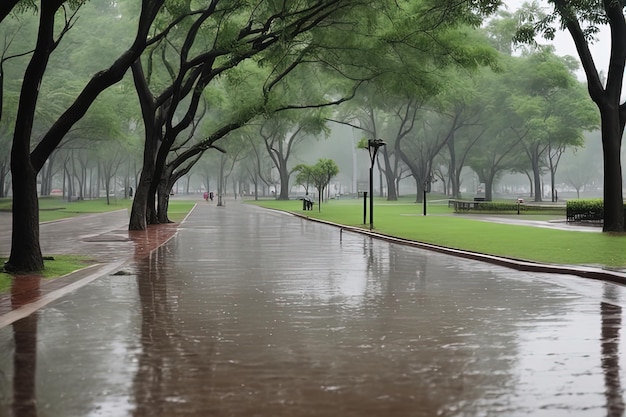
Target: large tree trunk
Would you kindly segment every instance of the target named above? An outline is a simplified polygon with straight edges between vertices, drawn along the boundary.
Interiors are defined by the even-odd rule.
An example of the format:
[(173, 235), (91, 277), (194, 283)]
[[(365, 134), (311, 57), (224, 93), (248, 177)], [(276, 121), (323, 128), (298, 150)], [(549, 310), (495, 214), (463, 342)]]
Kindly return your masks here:
[(290, 176), (285, 164), (284, 168), (283, 169), (281, 165), (280, 176), (280, 187), (281, 187), (279, 195), (277, 199), (280, 200), (288, 200), (289, 198), (289, 178)]
[(172, 173), (166, 171), (164, 175), (166, 178), (162, 178), (159, 183), (157, 191), (157, 222), (160, 224), (171, 223), (168, 217), (168, 210), (170, 194), (173, 184), (170, 184), (167, 179)]
[(7, 176), (7, 172), (5, 163), (0, 163), (0, 198), (5, 197), (6, 197), (7, 193), (7, 191), (5, 187)]
[[(154, 177), (157, 143), (160, 138), (159, 133), (160, 123), (156, 114), (156, 105), (147, 85), (140, 59), (132, 64), (132, 72), (141, 109), (145, 128), (144, 141), (143, 164), (133, 201), (129, 223), (129, 230), (145, 230), (149, 221), (148, 217), (154, 215), (154, 194), (150, 200), (150, 194), (153, 193), (152, 182)], [(151, 210), (149, 210), (149, 205), (151, 201), (153, 205)]]
[(106, 204), (109, 205), (110, 205), (110, 179), (107, 177), (105, 180), (105, 184), (106, 200)]
[(527, 170), (523, 171), (526, 175), (529, 182), (529, 198), (533, 198), (534, 189), (533, 180), (531, 176)]
[(145, 167), (141, 172), (140, 178), (136, 188), (131, 211), (129, 223), (129, 230), (145, 230), (147, 227), (147, 213), (148, 195), (150, 191), (151, 179), (152, 175), (149, 171), (149, 167)]
[(536, 165), (534, 161), (533, 162), (533, 175), (534, 189), (535, 187), (534, 194), (534, 201), (537, 202), (542, 202), (542, 194), (543, 196), (542, 183), (540, 173), (540, 171)]
[(383, 175), (384, 175), (387, 188), (387, 201), (398, 201), (398, 190), (396, 184), (397, 168), (394, 169), (394, 167), (391, 163), (389, 156), (384, 148), (381, 153), (383, 157), (384, 163), (384, 169), (381, 169), (380, 158), (379, 154), (378, 164), (380, 180), (379, 182), (380, 184), (379, 196), (383, 198)]
[(447, 144), (450, 159), (448, 167), (449, 175), (449, 181), (450, 187), (452, 191), (452, 196), (455, 198), (460, 198), (460, 184), (460, 174), (456, 168), (456, 161), (455, 140), (449, 140)]
[(622, 175), (620, 155), (622, 137), (618, 109), (601, 108), (603, 157), (604, 157), (604, 219), (603, 232), (621, 232), (625, 231), (624, 215), (624, 207), (622, 187)]
[(58, 0), (42, 2), (40, 10), (40, 22), (36, 48), (25, 72), (14, 130), (13, 144), (11, 152), (11, 169), (14, 194), (12, 213), (12, 241), (10, 257), (5, 266), (9, 272), (32, 272), (42, 270), (44, 266), (39, 241), (39, 214), (37, 190), (37, 171), (32, 165), (30, 155), (30, 142), (36, 105), (39, 94), (39, 87), (48, 62), (49, 57), (54, 47), (54, 15), (62, 3)]
[(31, 166), (27, 151), (12, 151), (12, 181), (14, 190), (20, 190), (19, 194), (15, 192), (13, 197), (12, 220), (12, 240), (10, 257), (5, 266), (6, 271), (17, 273), (25, 273), (42, 270), (44, 266), (39, 240), (39, 210), (37, 193), (36, 174)]
[(485, 179), (485, 201), (492, 201), (493, 197), (493, 186), (495, 175), (496, 174), (494, 174)]
[(555, 171), (551, 169), (550, 174), (551, 194), (551, 202), (557, 202), (558, 198), (558, 194), (556, 189), (555, 188)]
[(383, 185), (386, 184), (387, 188), (387, 201), (398, 201), (398, 196), (395, 178), (395, 175), (387, 175), (387, 171), (379, 170), (379, 183), (380, 185), (379, 196), (382, 197), (384, 196), (384, 189)]
[(155, 184), (153, 180), (150, 186), (147, 197), (146, 214), (146, 220), (149, 225), (155, 224), (159, 224), (157, 211), (156, 207), (157, 199), (157, 192), (158, 184)]

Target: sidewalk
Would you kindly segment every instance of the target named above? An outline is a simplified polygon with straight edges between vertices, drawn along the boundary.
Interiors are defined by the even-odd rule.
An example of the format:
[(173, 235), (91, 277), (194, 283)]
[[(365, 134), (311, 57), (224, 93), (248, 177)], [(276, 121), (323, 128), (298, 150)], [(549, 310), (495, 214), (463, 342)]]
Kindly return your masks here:
[[(50, 280), (41, 280), (38, 276), (24, 277), (14, 281), (14, 285), (10, 294), (0, 294), (0, 327), (5, 326), (52, 301), (101, 276), (113, 273), (134, 257), (148, 255), (153, 250), (164, 243), (176, 233), (177, 224), (152, 226), (145, 231), (128, 231), (128, 211), (124, 209), (111, 212), (84, 215), (40, 224), (40, 244), (44, 257), (65, 254), (82, 255), (95, 262), (89, 267), (75, 272), (63, 277)], [(8, 258), (11, 242), (11, 213), (0, 212), (0, 255)]]
[[(40, 224), (40, 246), (44, 256), (54, 254), (77, 254), (90, 256), (99, 262), (110, 262), (122, 258), (132, 247), (132, 243), (128, 235), (128, 211), (124, 209), (110, 212), (85, 215)], [(0, 212), (0, 254), (6, 256), (10, 253), (11, 237), (11, 213)]]

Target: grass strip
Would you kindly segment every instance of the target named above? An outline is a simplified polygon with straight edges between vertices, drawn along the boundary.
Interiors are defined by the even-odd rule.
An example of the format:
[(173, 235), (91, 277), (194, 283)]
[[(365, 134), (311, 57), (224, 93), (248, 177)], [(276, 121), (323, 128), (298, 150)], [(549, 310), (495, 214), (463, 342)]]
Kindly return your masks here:
[[(95, 261), (84, 256), (66, 255), (57, 255), (44, 258), (44, 270), (40, 272), (44, 279), (50, 279), (60, 277), (89, 266), (95, 264)], [(13, 275), (7, 273), (0, 267), (0, 292), (6, 292), (10, 290), (13, 279)], [(4, 265), (8, 258), (0, 258), (0, 265)]]
[[(427, 204), (427, 216), (422, 215), (422, 205), (405, 201), (391, 202), (381, 199), (374, 199), (374, 224), (376, 232), (411, 240), (498, 256), (545, 263), (571, 265), (582, 265), (609, 268), (626, 268), (626, 234), (615, 234), (552, 229), (521, 225), (503, 224), (480, 220), (481, 215), (472, 214), (471, 218), (462, 214), (456, 214), (444, 202)], [(363, 224), (363, 200), (332, 200), (323, 204), (320, 212), (316, 203), (313, 211), (302, 211), (302, 201), (295, 200), (283, 201), (271, 200), (249, 201), (260, 206), (292, 212), (345, 225), (369, 229), (369, 204), (368, 207), (367, 224)], [(537, 214), (530, 213), (522, 215), (513, 214), (497, 216), (539, 221), (564, 220), (564, 215), (543, 213)], [(486, 212), (485, 216), (493, 216)]]

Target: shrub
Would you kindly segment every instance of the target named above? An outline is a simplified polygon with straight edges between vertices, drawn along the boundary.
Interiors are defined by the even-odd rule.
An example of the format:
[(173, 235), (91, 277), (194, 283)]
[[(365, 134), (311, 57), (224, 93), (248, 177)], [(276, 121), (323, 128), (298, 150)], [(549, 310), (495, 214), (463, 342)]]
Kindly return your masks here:
[(567, 201), (566, 210), (567, 221), (577, 221), (602, 222), (604, 218), (604, 214), (603, 199), (587, 199), (585, 200), (573, 200)]

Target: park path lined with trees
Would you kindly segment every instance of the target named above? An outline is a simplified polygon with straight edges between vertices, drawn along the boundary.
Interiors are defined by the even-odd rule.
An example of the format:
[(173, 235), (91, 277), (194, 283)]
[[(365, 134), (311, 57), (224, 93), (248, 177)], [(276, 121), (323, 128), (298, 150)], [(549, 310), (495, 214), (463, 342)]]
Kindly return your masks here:
[[(457, 258), (347, 232), (341, 233), (339, 228), (242, 204), (232, 204), (226, 209), (201, 202), (180, 226), (176, 237), (149, 255), (142, 245), (124, 241), (107, 245), (123, 250), (118, 256), (130, 258), (117, 274), (108, 273), (10, 325), (0, 326), (0, 372), (15, 383), (1, 385), (0, 414), (7, 415), (17, 409), (28, 415), (91, 415), (100, 413), (122, 416), (186, 415), (247, 416), (254, 414), (291, 417), (340, 414), (357, 417), (395, 414), (433, 416), (461, 409), (475, 413), (501, 409), (504, 400), (508, 414), (533, 415), (555, 405), (566, 413), (592, 417), (614, 408), (616, 417), (623, 412), (623, 393), (620, 388), (619, 345), (620, 322), (626, 292), (623, 286), (575, 277), (521, 272), (477, 261)], [(102, 231), (106, 237), (122, 223), (116, 220)], [(467, 378), (476, 378), (472, 389), (459, 389)], [(152, 230), (169, 226), (153, 225)]]
[[(506, 169), (527, 173), (536, 199), (541, 199), (539, 176), (548, 160), (553, 181), (561, 152), (567, 147), (581, 145), (582, 132), (597, 125), (597, 118), (587, 105), (573, 74), (575, 62), (555, 57), (550, 48), (527, 47), (519, 58), (510, 55), (519, 17), (532, 15), (539, 19), (522, 27), (517, 39), (529, 42), (532, 29), (543, 32), (555, 19), (534, 9), (519, 15), (503, 13), (494, 22), (502, 23), (480, 32), (477, 28), (502, 5), (497, 1), (414, 0), (405, 2), (348, 0), (283, 3), (216, 0), (193, 4), (171, 0), (143, 0), (140, 4), (128, 2), (41, 1), (5, 2), (0, 10), (1, 25), (35, 29), (30, 36), (6, 42), (2, 60), (2, 140), (11, 146), (11, 173), (14, 217), (11, 254), (6, 268), (16, 272), (36, 271), (43, 267), (38, 231), (38, 174), (47, 172), (60, 145), (79, 140), (81, 129), (99, 139), (84, 146), (106, 149), (98, 173), (109, 180), (120, 169), (138, 176), (129, 228), (143, 230), (148, 224), (167, 222), (167, 204), (173, 185), (202, 160), (207, 151), (227, 153), (220, 160), (220, 191), (226, 186), (224, 171), (263, 147), (280, 174), (281, 193), (288, 192), (293, 165), (289, 166), (289, 147), (301, 132), (307, 140), (328, 130), (323, 122), (331, 120), (360, 129), (366, 137), (386, 137), (391, 144), (382, 149), (382, 167), (389, 190), (395, 190), (400, 177), (409, 173), (415, 181), (418, 200), (433, 177), (450, 178), (452, 193), (460, 191), (460, 169), (469, 165), (492, 190), (493, 181)], [(623, 9), (619, 2), (582, 2), (577, 16), (567, 1), (550, 1), (578, 43), (592, 98), (600, 108), (604, 149), (605, 231), (624, 231), (620, 154), (624, 117), (613, 112), (619, 96), (626, 52), (613, 54), (606, 89), (598, 84), (599, 77), (584, 50), (597, 22), (592, 11), (605, 14), (617, 40), (623, 24)], [(101, 35), (94, 51), (74, 47), (73, 32), (91, 39), (95, 35), (81, 28), (81, 19), (101, 25), (100, 15), (117, 16), (113, 24), (123, 35), (115, 42)], [(136, 165), (111, 149), (121, 136), (142, 136), (142, 149), (142, 160)], [(74, 149), (64, 164), (64, 172), (79, 172), (81, 194), (87, 180), (86, 154)], [(591, 30), (577, 32), (574, 16), (587, 21)], [(512, 168), (520, 149), (526, 154), (529, 162)], [(256, 153), (255, 182), (261, 180), (261, 154)], [(7, 162), (0, 162), (0, 179), (5, 183)], [(26, 17), (36, 9), (39, 23)], [(62, 80), (64, 95), (53, 87)], [(134, 91), (132, 104), (123, 92)], [(616, 52), (624, 45), (613, 42)], [(492, 111), (496, 106), (508, 116)], [(87, 59), (100, 53), (103, 59)], [(449, 158), (440, 160), (445, 150)]]

